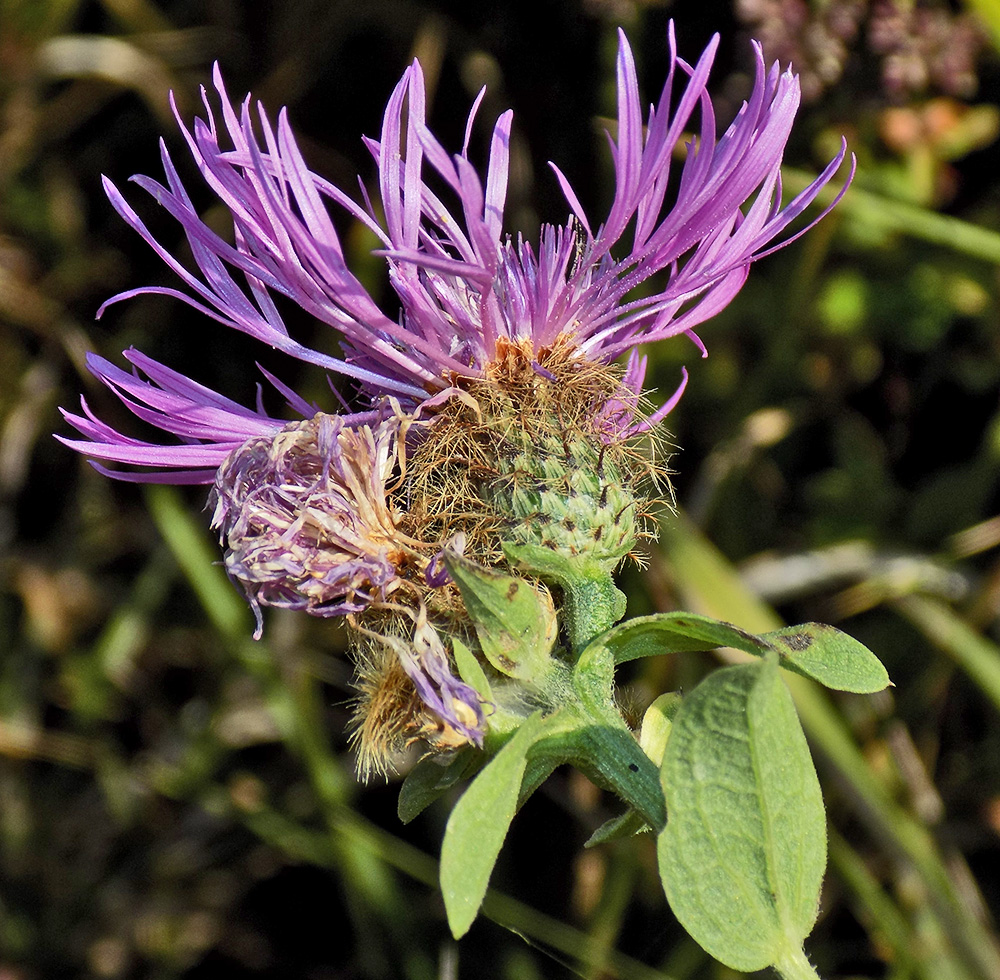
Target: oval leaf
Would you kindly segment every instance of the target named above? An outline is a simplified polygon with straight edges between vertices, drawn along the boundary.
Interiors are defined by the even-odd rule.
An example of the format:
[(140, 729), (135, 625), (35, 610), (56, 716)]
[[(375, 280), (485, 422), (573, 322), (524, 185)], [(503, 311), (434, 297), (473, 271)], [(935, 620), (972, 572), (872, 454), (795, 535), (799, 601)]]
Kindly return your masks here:
[(736, 666), (714, 672), (685, 698), (673, 722), (661, 771), (670, 819), (658, 840), (659, 869), (668, 899), (679, 921), (703, 948), (727, 966), (748, 972), (765, 968), (800, 945), (815, 921), (826, 856), (824, 811), (818, 781), (790, 695), (780, 679), (774, 659)]
[(884, 667), (870, 650), (851, 636), (825, 624), (811, 623), (789, 627), (759, 635), (752, 634), (731, 624), (689, 612), (671, 612), (636, 618), (614, 628), (595, 640), (612, 651), (616, 664), (642, 657), (681, 652), (706, 650), (721, 646), (733, 647), (758, 656), (765, 656), (770, 650), (777, 653), (782, 667), (811, 678), (831, 689), (860, 693), (872, 693), (882, 690), (891, 683)]
[(456, 635), (451, 639), (453, 656), (459, 675), (463, 681), (471, 686), (485, 703), (493, 702), (494, 698), (491, 685), (482, 666), (474, 654)]
[(543, 716), (538, 712), (525, 721), (510, 740), (472, 782), (451, 813), (442, 844), (440, 879), (449, 926), (456, 940), (465, 934), (474, 920), (487, 890), (489, 879), (515, 812), (528, 752), (538, 738)]
[(453, 552), (446, 551), (444, 558), (448, 571), (459, 588), (467, 611), (475, 626), (483, 653), (494, 668), (506, 675), (524, 679), (538, 680), (550, 667), (550, 656), (557, 634), (557, 615), (550, 595), (527, 580), (510, 576), (494, 569), (483, 567)]
[(778, 651), (782, 666), (811, 678), (832, 689), (857, 693), (874, 693), (882, 690), (891, 684), (888, 674), (881, 662), (868, 648), (852, 637), (831, 626), (818, 623), (808, 623), (763, 634), (761, 639), (767, 641)]

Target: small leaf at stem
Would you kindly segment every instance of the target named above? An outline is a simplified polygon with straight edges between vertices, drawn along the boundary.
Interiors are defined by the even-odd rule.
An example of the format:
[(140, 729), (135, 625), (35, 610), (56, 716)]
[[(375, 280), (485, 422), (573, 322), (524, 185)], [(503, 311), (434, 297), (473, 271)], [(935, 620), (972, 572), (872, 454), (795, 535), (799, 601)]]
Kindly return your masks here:
[(489, 880), (515, 811), (528, 753), (542, 729), (542, 717), (539, 711), (524, 722), (511, 739), (471, 783), (451, 813), (442, 844), (440, 879), (449, 926), (456, 940), (467, 932), (475, 918), (486, 892)]
[(649, 824), (634, 809), (629, 809), (624, 813), (608, 820), (597, 829), (584, 844), (584, 848), (589, 848), (618, 839), (634, 836), (640, 833), (648, 832), (651, 828)]
[(825, 624), (807, 623), (770, 632), (760, 636), (779, 651), (782, 666), (811, 678), (829, 688), (856, 693), (875, 693), (892, 684), (883, 665), (869, 649), (851, 636)]
[(459, 674), (462, 680), (473, 688), (485, 702), (493, 702), (493, 693), (490, 683), (481, 665), (472, 651), (455, 635), (452, 639), (452, 651)]
[(831, 626), (815, 623), (804, 624), (758, 635), (752, 634), (731, 624), (693, 613), (671, 612), (636, 618), (615, 627), (593, 641), (592, 645), (601, 644), (611, 650), (617, 663), (648, 656), (670, 653), (705, 650), (726, 645), (759, 656), (776, 651), (782, 667), (811, 678), (831, 689), (860, 693), (872, 693), (882, 690), (890, 683), (887, 672), (875, 655), (857, 640)]
[(674, 720), (661, 771), (670, 819), (658, 842), (659, 867), (667, 897), (680, 922), (703, 948), (727, 966), (749, 972), (771, 966), (791, 948), (799, 948), (815, 921), (826, 855), (825, 816), (818, 782), (795, 709), (772, 656), (762, 662), (734, 666), (713, 673), (686, 696)]
[(452, 552), (445, 552), (445, 564), (460, 590), (466, 609), (474, 624), (484, 654), (493, 667), (507, 676), (538, 681), (546, 674), (551, 664), (550, 653), (554, 645), (558, 628), (557, 617), (551, 597), (543, 587), (537, 587), (526, 579), (513, 577), (492, 569), (481, 566)]
[(409, 772), (401, 786), (397, 804), (398, 816), (402, 823), (407, 824), (453, 786), (473, 772), (479, 763), (479, 752), (461, 751), (447, 766), (442, 766), (438, 757), (429, 757), (422, 760)]
[(503, 547), (506, 557), (527, 572), (547, 581), (556, 583), (563, 590), (565, 623), (571, 646), (576, 650), (620, 620), (625, 613), (626, 597), (615, 585), (610, 569), (600, 562), (580, 556), (572, 557), (538, 545), (517, 545), (505, 543)]

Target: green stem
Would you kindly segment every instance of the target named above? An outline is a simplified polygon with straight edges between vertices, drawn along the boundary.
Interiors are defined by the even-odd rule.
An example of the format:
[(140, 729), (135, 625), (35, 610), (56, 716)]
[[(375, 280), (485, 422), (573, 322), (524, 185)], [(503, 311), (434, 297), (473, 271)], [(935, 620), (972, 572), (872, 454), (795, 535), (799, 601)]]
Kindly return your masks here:
[(598, 561), (578, 556), (573, 558), (540, 546), (504, 544), (505, 555), (522, 570), (559, 586), (563, 593), (564, 603), (565, 629), (572, 649), (579, 652), (594, 638), (604, 633), (623, 617), (626, 606), (626, 597), (615, 585), (611, 572)]
[(773, 964), (776, 971), (786, 980), (819, 980), (819, 975), (809, 962), (801, 948), (796, 948), (785, 953)]
[(561, 583), (566, 601), (566, 628), (571, 645), (574, 650), (581, 650), (594, 638), (604, 633), (623, 617), (625, 609), (625, 595), (615, 586), (611, 573), (601, 570), (588, 577)]

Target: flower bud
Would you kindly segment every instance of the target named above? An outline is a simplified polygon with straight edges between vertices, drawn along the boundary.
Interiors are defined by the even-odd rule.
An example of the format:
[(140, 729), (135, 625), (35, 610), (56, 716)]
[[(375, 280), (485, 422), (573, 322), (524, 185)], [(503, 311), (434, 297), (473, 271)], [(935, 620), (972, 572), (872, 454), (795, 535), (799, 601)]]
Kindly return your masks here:
[(609, 425), (608, 405), (621, 415), (628, 401), (619, 369), (588, 360), (571, 343), (560, 341), (550, 348), (535, 353), (530, 342), (514, 343), (500, 340), (487, 380), (468, 386), (476, 407), (458, 398), (444, 404), (423, 439), (411, 452), (408, 469), (411, 506), (407, 526), (435, 527), (435, 536), (445, 537), (460, 530), (466, 535), (468, 557), (488, 565), (503, 564), (503, 544), (540, 546), (571, 558), (588, 558), (611, 571), (648, 532), (643, 521), (646, 489), (655, 470), (649, 458), (635, 448), (633, 436), (642, 430), (618, 420)]

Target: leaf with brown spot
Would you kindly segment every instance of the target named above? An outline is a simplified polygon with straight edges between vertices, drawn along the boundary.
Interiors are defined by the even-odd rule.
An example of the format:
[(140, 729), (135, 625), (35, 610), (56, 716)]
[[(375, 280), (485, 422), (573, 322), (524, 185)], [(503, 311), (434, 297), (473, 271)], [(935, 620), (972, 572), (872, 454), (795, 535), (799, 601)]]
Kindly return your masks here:
[(817, 623), (808, 623), (763, 634), (761, 638), (778, 649), (783, 667), (811, 678), (831, 689), (859, 693), (875, 693), (892, 684), (883, 665), (869, 649), (849, 635), (829, 625)]
[(495, 669), (508, 676), (538, 680), (550, 666), (550, 655), (557, 633), (557, 617), (551, 597), (543, 587), (534, 588), (529, 582), (480, 565), (452, 552), (445, 552), (445, 564), (461, 593), (467, 611), (475, 627), (483, 654)]
[(760, 635), (754, 635), (731, 624), (689, 612), (671, 612), (636, 618), (613, 628), (595, 640), (610, 649), (617, 664), (642, 657), (690, 651), (705, 651), (724, 646), (732, 647), (760, 657), (773, 650), (779, 653), (781, 667), (811, 678), (829, 688), (857, 693), (872, 693), (884, 689), (890, 682), (884, 666), (863, 644), (831, 626), (811, 623), (790, 627)]

